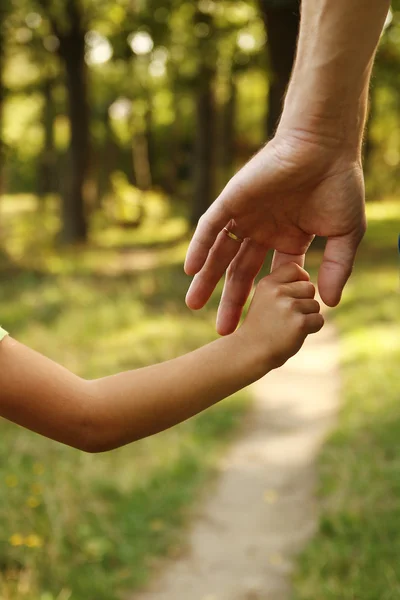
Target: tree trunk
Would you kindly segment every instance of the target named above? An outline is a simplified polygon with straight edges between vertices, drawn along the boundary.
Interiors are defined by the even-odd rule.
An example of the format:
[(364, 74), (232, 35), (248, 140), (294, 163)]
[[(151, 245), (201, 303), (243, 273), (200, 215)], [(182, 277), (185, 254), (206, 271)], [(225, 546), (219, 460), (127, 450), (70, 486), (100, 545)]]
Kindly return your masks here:
[(214, 198), (214, 137), (215, 115), (215, 104), (213, 90), (214, 71), (208, 67), (203, 67), (201, 75), (201, 84), (197, 99), (197, 116), (195, 146), (194, 167), (194, 202), (191, 220), (191, 225), (196, 225), (199, 219), (211, 204)]
[(181, 112), (181, 96), (179, 86), (179, 70), (174, 70), (170, 77), (170, 88), (173, 94), (174, 100), (173, 104), (174, 110), (174, 118), (169, 130), (169, 145), (168, 152), (169, 160), (163, 162), (161, 185), (169, 194), (176, 197), (179, 193), (179, 172), (182, 160), (182, 124), (183, 120)]
[(112, 128), (108, 104), (102, 114), (102, 118), (105, 130), (105, 137), (103, 146), (100, 153), (98, 153), (99, 159), (97, 166), (97, 203), (96, 207), (97, 209), (101, 207), (103, 198), (111, 191), (111, 176), (117, 164), (117, 145)]
[(62, 16), (56, 17), (52, 0), (37, 0), (50, 20), (53, 31), (59, 41), (59, 54), (65, 69), (68, 100), (68, 113), (70, 125), (70, 145), (68, 153), (68, 164), (65, 176), (61, 181), (63, 189), (62, 216), (63, 225), (61, 235), (61, 241), (65, 243), (74, 243), (87, 241), (87, 227), (85, 210), (84, 191), (89, 165), (89, 115), (87, 69), (85, 58), (85, 37), (87, 30), (84, 21), (80, 0), (68, 0), (63, 7)]
[(149, 118), (150, 108), (148, 107), (144, 118), (137, 119), (133, 118), (134, 123), (133, 127), (134, 131), (132, 147), (132, 156), (135, 181), (138, 188), (143, 191), (150, 189), (152, 185), (152, 178), (150, 162), (150, 136), (149, 129), (150, 117)]
[(40, 160), (38, 188), (39, 194), (42, 198), (51, 193), (56, 192), (56, 179), (55, 172), (57, 163), (54, 134), (55, 112), (55, 108), (53, 96), (53, 79), (46, 79), (43, 86), (44, 105), (43, 110), (43, 122), (45, 137), (43, 152)]
[(149, 89), (147, 92), (147, 108), (145, 116), (145, 132), (147, 151), (148, 162), (149, 180), (149, 189), (153, 184), (153, 176), (152, 174), (156, 159), (156, 149), (153, 138), (153, 105), (152, 96)]
[[(136, 186), (142, 191), (146, 191), (152, 187), (151, 157), (152, 149), (151, 133), (152, 127), (152, 100), (149, 86), (150, 84), (148, 75), (149, 63), (149, 56), (144, 56), (133, 62), (134, 73), (144, 94), (133, 103), (133, 108), (131, 125), (133, 134), (132, 145), (132, 157), (134, 174)], [(143, 110), (142, 102), (145, 105)]]
[(197, 13), (195, 17), (196, 22), (206, 23), (211, 30), (207, 40), (199, 39), (199, 57), (200, 62), (198, 76), (198, 84), (196, 92), (196, 126), (194, 156), (194, 180), (193, 203), (191, 218), (191, 225), (195, 226), (200, 218), (211, 204), (214, 199), (215, 186), (214, 151), (215, 125), (215, 103), (214, 92), (215, 66), (215, 57), (210, 55), (210, 48), (209, 39), (211, 38), (212, 22), (210, 15)]
[(273, 136), (281, 116), (284, 98), (293, 67), (299, 30), (300, 18), (299, 1), (293, 0), (288, 2), (274, 3), (269, 0), (260, 0), (261, 10), (267, 33), (267, 44), (271, 69), (271, 77), (268, 101), (268, 111), (266, 127), (268, 140)]
[(224, 182), (228, 181), (233, 176), (235, 153), (235, 130), (237, 103), (237, 87), (235, 77), (233, 73), (231, 73), (228, 85), (229, 89), (227, 99), (223, 107), (222, 119), (221, 144), (220, 153), (221, 151), (221, 169)]
[(75, 35), (70, 35), (61, 42), (62, 54), (65, 64), (67, 82), (70, 128), (71, 137), (68, 160), (69, 166), (67, 177), (67, 185), (63, 201), (63, 220), (62, 241), (66, 243), (84, 242), (87, 238), (87, 227), (85, 211), (84, 188), (89, 166), (88, 156), (89, 152), (89, 113), (87, 83), (87, 69), (84, 56), (85, 48), (84, 34), (80, 32)]
[(5, 47), (4, 32), (4, 22), (6, 14), (6, 7), (0, 7), (0, 197), (5, 191), (4, 171), (5, 149), (3, 136), (4, 128), (3, 120), (4, 104), (5, 93), (3, 80), (4, 58)]

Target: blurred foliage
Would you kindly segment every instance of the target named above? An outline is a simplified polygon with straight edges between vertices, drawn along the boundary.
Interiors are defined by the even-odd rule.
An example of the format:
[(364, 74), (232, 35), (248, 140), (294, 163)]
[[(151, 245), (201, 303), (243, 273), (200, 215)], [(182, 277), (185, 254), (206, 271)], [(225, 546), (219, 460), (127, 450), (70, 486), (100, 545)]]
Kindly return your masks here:
[[(237, 119), (236, 154), (239, 160), (250, 155), (263, 140), (263, 132), (258, 129), (266, 108), (266, 64), (264, 27), (255, 3), (203, 0), (197, 3), (168, 1), (163, 3), (153, 1), (131, 2), (127, 0), (97, 2), (74, 0), (63, 2), (52, 0), (25, 0), (21, 2), (10, 2), (2, 24), (5, 39), (4, 52), (4, 86), (5, 92), (3, 137), (8, 150), (5, 171), (5, 188), (8, 193), (46, 191), (63, 195), (63, 180), (69, 176), (66, 152), (70, 143), (70, 123), (68, 111), (68, 88), (70, 84), (65, 71), (63, 36), (67, 35), (73, 6), (78, 13), (86, 44), (85, 59), (89, 74), (91, 165), (86, 175), (92, 188), (85, 196), (89, 212), (94, 204), (99, 205), (110, 188), (112, 170), (124, 171), (130, 182), (141, 187), (140, 180), (144, 170), (149, 171), (151, 184), (165, 189), (176, 197), (186, 197), (191, 187), (194, 132), (197, 126), (194, 108), (196, 100), (196, 83), (200, 66), (198, 40), (202, 41), (202, 55), (208, 54), (217, 67), (213, 83), (219, 114), (223, 112), (229, 90), (228, 82), (234, 71), (243, 102), (249, 110), (241, 111)], [(46, 165), (54, 172), (51, 185), (43, 185), (44, 169)], [(205, 20), (192, 27), (195, 9), (204, 15)]]
[[(8, 193), (35, 192), (63, 195), (70, 176), (68, 157), (71, 125), (68, 109), (69, 86), (62, 42), (71, 21), (71, 6), (75, 5), (85, 42), (85, 60), (88, 71), (90, 118), (90, 164), (84, 174), (86, 180), (84, 192), (87, 218), (95, 207), (99, 207), (112, 188), (112, 171), (124, 172), (129, 182), (139, 188), (154, 186), (177, 198), (185, 198), (188, 213), (192, 210), (190, 198), (195, 197), (193, 186), (195, 132), (200, 127), (195, 108), (202, 57), (206, 55), (216, 68), (212, 83), (216, 114), (215, 156), (211, 168), (215, 171), (216, 193), (228, 176), (256, 150), (264, 140), (270, 69), (267, 55), (265, 26), (257, 2), (200, 0), (196, 3), (187, 2), (144, 0), (137, 2), (126, 0), (94, 2), (90, 0), (19, 0), (3, 4), (0, 17), (3, 45), (4, 113), (2, 135), (6, 150), (3, 187)], [(395, 192), (400, 157), (399, 88), (397, 75), (400, 64), (400, 6), (394, 2), (377, 58), (371, 94), (371, 118), (366, 137), (367, 190), (369, 199)], [(230, 98), (237, 91), (231, 126), (223, 126)], [(205, 17), (195, 24), (195, 11)], [(226, 154), (232, 155), (232, 165), (226, 165)], [(232, 152), (226, 148), (227, 143), (233, 144)]]
[(397, 192), (397, 183), (400, 161), (400, 87), (398, 77), (400, 62), (400, 3), (395, 0), (392, 5), (378, 51), (373, 74), (370, 96), (370, 118), (366, 136), (365, 151), (366, 151), (365, 162), (367, 178), (367, 199), (379, 199)]
[[(193, 148), (193, 132), (196, 127), (194, 107), (199, 60), (196, 38), (206, 40), (203, 46), (218, 66), (214, 86), (220, 117), (230, 91), (228, 83), (233, 72), (239, 86), (239, 101), (235, 122), (235, 165), (239, 164), (262, 143), (267, 97), (269, 67), (266, 54), (264, 25), (255, 2), (239, 2), (199, 0), (197, 10), (213, 19), (212, 31), (205, 21), (192, 28), (192, 20), (197, 3), (166, 1), (161, 3), (149, 0), (135, 3), (125, 0), (96, 2), (72, 0), (79, 5), (86, 34), (86, 61), (89, 68), (91, 117), (92, 163), (90, 178), (96, 181), (95, 192), (99, 203), (109, 183), (112, 169), (123, 170), (133, 184), (136, 176), (132, 162), (132, 142), (139, 132), (145, 131), (149, 145), (149, 160), (153, 183), (179, 196), (190, 190), (191, 164), (190, 158)], [(5, 175), (7, 192), (31, 192), (39, 189), (42, 172), (38, 167), (44, 158), (46, 98), (44, 92), (45, 83), (51, 80), (53, 120), (54, 151), (51, 166), (57, 173), (53, 191), (62, 192), (61, 180), (65, 171), (65, 155), (69, 140), (69, 128), (65, 73), (58, 56), (59, 42), (51, 23), (60, 23), (61, 33), (68, 22), (66, 15), (68, 2), (33, 0), (10, 1), (2, 7), (2, 28), (4, 35), (4, 75), (5, 98), (3, 137), (8, 150)], [(373, 115), (368, 135), (368, 191), (372, 197), (394, 192), (400, 158), (399, 94), (398, 73), (400, 58), (400, 7), (394, 1), (392, 18), (384, 34), (378, 55), (371, 94)], [(176, 153), (171, 156), (171, 144)]]

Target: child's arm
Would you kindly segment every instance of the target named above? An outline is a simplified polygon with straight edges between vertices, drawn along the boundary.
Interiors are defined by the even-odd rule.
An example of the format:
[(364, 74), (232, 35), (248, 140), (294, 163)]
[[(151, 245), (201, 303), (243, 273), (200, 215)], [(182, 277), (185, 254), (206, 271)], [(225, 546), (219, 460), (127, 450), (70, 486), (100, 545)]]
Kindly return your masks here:
[(315, 291), (305, 272), (296, 265), (290, 264), (282, 267), (260, 282), (246, 320), (237, 332), (181, 357), (161, 364), (93, 381), (86, 381), (74, 375), (67, 370), (8, 337), (0, 343), (0, 415), (50, 438), (90, 452), (99, 452), (115, 448), (166, 429), (198, 413), (249, 384), (283, 363), (300, 349), (306, 336), (321, 329), (323, 322), (318, 303), (313, 299)]

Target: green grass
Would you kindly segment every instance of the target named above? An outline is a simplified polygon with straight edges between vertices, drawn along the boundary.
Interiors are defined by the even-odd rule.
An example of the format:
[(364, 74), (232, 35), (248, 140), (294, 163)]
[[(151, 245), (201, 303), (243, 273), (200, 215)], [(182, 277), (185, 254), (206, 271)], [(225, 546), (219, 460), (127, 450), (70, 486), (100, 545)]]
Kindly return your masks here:
[[(0, 597), (5, 600), (114, 600), (122, 590), (139, 586), (146, 580), (157, 557), (179, 551), (182, 527), (201, 487), (212, 473), (216, 457), (239, 424), (247, 405), (247, 396), (244, 392), (185, 424), (155, 437), (105, 455), (87, 455), (44, 439), (4, 421), (0, 425)], [(83, 376), (93, 378), (167, 359), (206, 343), (214, 337), (215, 302), (196, 316), (184, 307), (184, 297), (188, 282), (180, 265), (184, 249), (180, 246), (161, 255), (157, 249), (151, 255), (159, 265), (149, 270), (135, 269), (136, 253), (132, 254), (131, 273), (117, 268), (124, 255), (114, 252), (109, 275), (105, 275), (104, 255), (91, 253), (97, 261), (92, 271), (87, 263), (83, 270), (78, 251), (62, 255), (47, 251), (47, 268), (42, 261), (37, 271), (27, 269), (25, 254), (0, 271), (0, 311), (2, 322), (16, 338), (53, 358)], [(25, 217), (11, 214), (13, 231), (29, 224), (14, 221)]]
[(341, 334), (341, 345), (344, 404), (338, 428), (323, 452), (320, 465), (322, 508), (319, 533), (302, 558), (295, 584), (296, 589), (295, 598), (299, 600), (397, 600), (400, 596), (400, 316), (399, 259), (396, 248), (400, 225), (400, 202), (389, 202), (369, 205), (369, 231), (360, 253), (356, 269), (339, 309), (331, 314)]

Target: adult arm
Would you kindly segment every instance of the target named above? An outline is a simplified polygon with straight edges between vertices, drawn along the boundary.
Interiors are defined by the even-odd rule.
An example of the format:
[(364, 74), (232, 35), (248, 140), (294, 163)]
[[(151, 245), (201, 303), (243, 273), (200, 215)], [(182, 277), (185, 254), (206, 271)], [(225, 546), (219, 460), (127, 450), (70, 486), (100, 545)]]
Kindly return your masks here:
[(388, 0), (335, 0), (302, 0), (302, 6), (300, 31), (296, 61), (285, 101), (283, 114), (279, 128), (279, 133), (296, 134), (305, 135), (307, 140), (316, 138), (318, 142), (325, 137), (334, 144), (338, 141), (359, 157), (366, 114), (369, 84), (374, 56), (390, 4)]
[[(186, 274), (195, 276), (187, 296), (187, 305), (194, 309), (203, 307), (226, 270), (227, 274), (217, 321), (217, 330), (226, 335), (235, 329), (254, 280), (270, 249), (277, 250), (273, 266), (294, 260), (301, 265), (315, 234), (326, 237), (328, 241), (319, 273), (319, 291), (324, 302), (331, 306), (337, 305), (354, 263), (357, 248), (365, 232), (364, 186), (361, 162), (361, 146), (367, 108), (368, 88), (374, 56), (389, 7), (389, 0), (303, 0), (297, 58), (285, 101), (283, 115), (275, 136), (243, 169), (236, 174), (200, 221), (189, 248), (185, 265)], [(250, 238), (252, 242), (241, 246), (222, 232), (226, 225), (241, 237)]]

